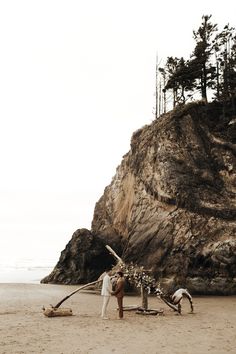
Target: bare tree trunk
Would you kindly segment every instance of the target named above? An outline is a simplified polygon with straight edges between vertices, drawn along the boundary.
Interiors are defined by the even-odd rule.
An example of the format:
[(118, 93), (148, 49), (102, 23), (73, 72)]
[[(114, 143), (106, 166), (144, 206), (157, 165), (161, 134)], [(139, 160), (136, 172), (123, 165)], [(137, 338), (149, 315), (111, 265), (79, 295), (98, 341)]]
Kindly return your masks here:
[(163, 113), (162, 110), (162, 92), (161, 94), (162, 90), (161, 81), (159, 84), (159, 116)]
[(156, 86), (155, 90), (156, 88), (155, 97), (155, 118), (157, 119), (160, 114), (160, 112), (158, 112), (158, 56), (156, 56)]

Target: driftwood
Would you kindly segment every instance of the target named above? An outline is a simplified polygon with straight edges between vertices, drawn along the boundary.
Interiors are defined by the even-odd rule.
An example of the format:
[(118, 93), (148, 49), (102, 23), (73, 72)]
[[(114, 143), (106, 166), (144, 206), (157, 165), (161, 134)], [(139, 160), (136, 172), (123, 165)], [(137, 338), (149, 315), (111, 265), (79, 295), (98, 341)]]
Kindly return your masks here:
[(162, 309), (158, 310), (154, 309), (146, 309), (142, 307), (139, 307), (136, 312), (136, 314), (149, 315), (162, 315), (164, 314), (164, 310)]
[(80, 291), (92, 285), (94, 285), (100, 282), (101, 282), (101, 280), (97, 280), (92, 282), (91, 282), (84, 285), (78, 288), (58, 302), (56, 306), (52, 307), (55, 309), (59, 308), (64, 301), (65, 301), (73, 295), (79, 291)]
[(175, 311), (178, 311), (178, 307), (166, 300), (163, 294), (160, 294), (160, 299), (167, 305), (172, 309)]
[(58, 309), (54, 308), (46, 308), (48, 309), (44, 309), (43, 312), (45, 316), (50, 317), (67, 316), (72, 316), (72, 309), (68, 308), (60, 308)]
[[(139, 309), (141, 307), (137, 305), (129, 305), (127, 306), (123, 306), (123, 311), (135, 311)], [(118, 311), (118, 308), (117, 309)]]
[(43, 307), (43, 311), (44, 315), (48, 317), (65, 316), (71, 316), (72, 314), (72, 309), (68, 308), (59, 308), (64, 301), (65, 301), (73, 295), (78, 292), (92, 285), (94, 285), (102, 281), (100, 279), (93, 282), (88, 283), (80, 287), (75, 290), (58, 302), (54, 307), (52, 304), (50, 308), (47, 308)]
[(124, 261), (120, 258), (112, 248), (108, 245), (105, 246), (110, 253), (117, 259), (118, 263), (119, 266), (119, 264), (121, 265), (125, 265)]
[(163, 315), (164, 311), (163, 309), (146, 309), (140, 306), (136, 305), (130, 305), (128, 306), (123, 306), (123, 311), (134, 311), (137, 313), (135, 314), (150, 315)]

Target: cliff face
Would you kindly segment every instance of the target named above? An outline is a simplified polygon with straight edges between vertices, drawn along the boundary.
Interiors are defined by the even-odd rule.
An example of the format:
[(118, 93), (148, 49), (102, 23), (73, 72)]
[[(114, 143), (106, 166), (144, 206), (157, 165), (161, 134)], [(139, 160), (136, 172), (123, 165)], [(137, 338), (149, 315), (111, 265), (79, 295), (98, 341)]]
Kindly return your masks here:
[[(161, 117), (134, 133), (131, 140), (131, 149), (124, 157), (111, 183), (95, 206), (91, 235), (100, 240), (101, 244), (108, 243), (116, 249), (125, 261), (137, 263), (152, 271), (163, 287), (171, 290), (177, 286), (185, 286), (194, 293), (236, 294), (236, 139), (235, 102), (223, 105), (214, 103), (210, 104), (199, 102), (179, 108)], [(88, 275), (85, 281), (94, 280)], [(85, 272), (82, 265), (79, 272)], [(54, 277), (53, 281), (61, 280)]]

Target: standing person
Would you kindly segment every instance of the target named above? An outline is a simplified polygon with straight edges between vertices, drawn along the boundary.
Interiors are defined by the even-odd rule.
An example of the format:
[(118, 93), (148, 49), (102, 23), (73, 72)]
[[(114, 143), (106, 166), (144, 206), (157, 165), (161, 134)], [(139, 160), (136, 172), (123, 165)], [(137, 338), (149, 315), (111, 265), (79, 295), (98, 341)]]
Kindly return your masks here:
[(106, 273), (103, 279), (102, 286), (101, 294), (103, 297), (103, 301), (101, 317), (103, 319), (108, 319), (107, 314), (107, 309), (110, 298), (112, 291), (112, 286), (110, 277), (111, 273), (111, 270), (107, 269), (105, 271)]
[(116, 285), (115, 291), (112, 292), (112, 295), (114, 295), (117, 297), (117, 301), (119, 309), (119, 319), (123, 319), (123, 304), (124, 290), (125, 280), (123, 276), (123, 272), (121, 271), (119, 271), (117, 272), (118, 278)]

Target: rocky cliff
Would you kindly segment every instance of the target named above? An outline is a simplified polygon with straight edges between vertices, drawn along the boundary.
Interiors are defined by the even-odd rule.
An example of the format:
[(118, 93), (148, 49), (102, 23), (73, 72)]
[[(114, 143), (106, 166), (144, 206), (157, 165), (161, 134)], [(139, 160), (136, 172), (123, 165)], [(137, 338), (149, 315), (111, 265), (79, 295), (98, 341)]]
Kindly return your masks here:
[(176, 286), (187, 287), (192, 293), (211, 294), (236, 294), (236, 137), (235, 100), (224, 104), (199, 102), (180, 107), (166, 114), (134, 133), (131, 140), (131, 149), (124, 157), (113, 178), (110, 185), (105, 188), (104, 193), (95, 207), (91, 230), (78, 230), (63, 252), (59, 261), (52, 273), (41, 282), (61, 282), (70, 284), (94, 280), (104, 270), (105, 266), (114, 262), (104, 249), (104, 244), (109, 243), (125, 261), (139, 264), (150, 270), (161, 283), (162, 287), (172, 291)]

